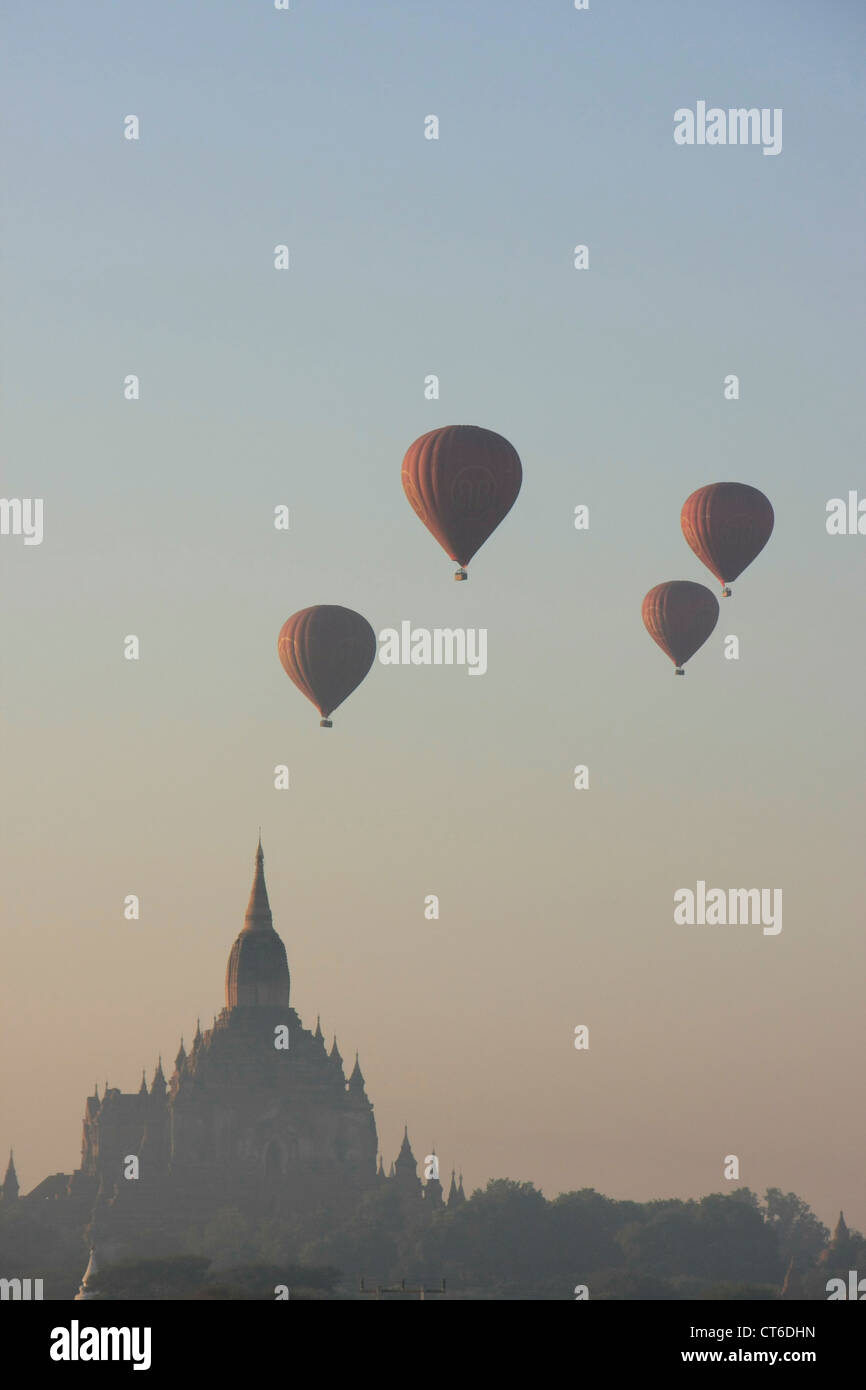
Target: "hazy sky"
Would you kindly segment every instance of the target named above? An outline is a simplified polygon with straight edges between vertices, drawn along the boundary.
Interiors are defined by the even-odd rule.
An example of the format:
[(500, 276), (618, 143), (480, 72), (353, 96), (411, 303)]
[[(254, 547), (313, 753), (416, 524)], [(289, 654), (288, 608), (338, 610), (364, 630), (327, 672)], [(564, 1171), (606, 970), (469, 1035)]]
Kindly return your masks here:
[[(294, 1007), (361, 1059), (387, 1162), (408, 1122), (415, 1153), (462, 1165), (469, 1188), (495, 1175), (637, 1199), (774, 1185), (800, 1193), (825, 1221), (866, 1226), (863, 1043), (864, 536), (828, 537), (826, 501), (866, 487), (862, 449), (863, 8), (852, 0), (696, 6), (692, 0), (520, 3), (304, 3), (277, 13), (269, 0), (17, 5), (4, 19), (3, 496), (44, 498), (44, 543), (1, 536), (3, 970), (0, 979), (0, 1147), (14, 1144), (22, 1188), (77, 1165), (84, 1099), (97, 1079), (129, 1090), (222, 1007), (226, 956), (243, 920), (260, 823), (273, 916), (288, 949)], [(683, 577), (718, 588), (680, 536), (679, 506), (696, 486), (730, 477), (760, 487), (775, 506), (776, 534), (723, 606), (717, 631), (679, 680), (641, 625), (641, 598), (658, 581)], [(280, 669), (275, 639), (288, 615), (313, 603), (346, 603), (374, 625), (486, 627), (489, 671), (376, 665), (327, 730)], [(462, 583), (403, 497), (399, 465), (416, 435), (452, 422), (480, 424), (508, 436), (524, 460), (522, 495)], [(697, 104), (783, 109), (783, 151), (675, 145), (673, 111)], [(782, 888), (784, 928), (675, 926), (673, 892), (700, 879), (712, 886)], [(141, 895), (141, 921), (123, 920), (128, 893)], [(272, 528), (277, 503), (291, 507), (290, 532)], [(590, 531), (573, 529), (575, 504), (590, 505)], [(141, 400), (123, 400), (126, 374), (140, 375)], [(724, 1182), (725, 1155), (739, 1155), (740, 1182)], [(424, 920), (424, 895), (439, 894), (441, 919)], [(290, 246), (290, 271), (272, 268), (276, 244)], [(290, 791), (272, 788), (277, 763), (290, 766)], [(575, 244), (589, 245), (590, 270), (573, 269)], [(590, 1026), (590, 1051), (574, 1050), (575, 1025)], [(590, 789), (573, 789), (575, 764), (590, 766)], [(122, 659), (128, 633), (142, 642), (139, 662)], [(740, 400), (723, 399), (726, 374), (739, 374)], [(122, 137), (127, 114), (140, 117), (140, 141)], [(729, 633), (740, 637), (740, 661), (722, 658)], [(423, 138), (426, 115), (439, 116), (439, 141)], [(440, 376), (440, 400), (423, 398), (429, 373)]]

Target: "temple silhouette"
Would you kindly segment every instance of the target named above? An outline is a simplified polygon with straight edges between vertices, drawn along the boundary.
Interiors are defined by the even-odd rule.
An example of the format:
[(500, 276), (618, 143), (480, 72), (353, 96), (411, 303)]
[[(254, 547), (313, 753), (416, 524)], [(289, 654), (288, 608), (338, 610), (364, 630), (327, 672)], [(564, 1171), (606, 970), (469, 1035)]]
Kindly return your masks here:
[[(436, 1171), (422, 1185), (406, 1128), (399, 1154), (387, 1174), (378, 1152), (376, 1124), (357, 1055), (347, 1079), (335, 1038), (328, 1051), (318, 1018), (314, 1032), (307, 1029), (290, 1003), (290, 975), (285, 947), (273, 924), (259, 838), (252, 886), (243, 926), (230, 950), (225, 979), (225, 1006), (204, 1033), (198, 1024), (189, 1051), (181, 1044), (168, 1078), (159, 1059), (148, 1087), (144, 1072), (138, 1092), (125, 1093), (106, 1084), (101, 1098), (97, 1087), (85, 1103), (81, 1165), (74, 1173), (49, 1176), (20, 1201), (27, 1204), (51, 1204), (58, 1221), (79, 1227), (88, 1244), (97, 1249), (100, 1263), (178, 1249), (181, 1233), (228, 1208), (250, 1217), (295, 1217), (320, 1228), (351, 1214), (367, 1190), (388, 1184), (406, 1207), (407, 1219), (466, 1200), (453, 1172), (447, 1203)], [(20, 1200), (12, 1156), (1, 1196), (4, 1202)]]

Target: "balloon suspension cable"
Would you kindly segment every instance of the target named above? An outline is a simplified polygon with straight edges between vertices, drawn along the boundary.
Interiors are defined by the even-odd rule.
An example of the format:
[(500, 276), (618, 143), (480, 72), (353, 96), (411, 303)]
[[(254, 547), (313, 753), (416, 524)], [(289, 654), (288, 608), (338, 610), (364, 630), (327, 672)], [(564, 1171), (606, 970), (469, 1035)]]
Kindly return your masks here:
[(455, 572), (454, 577), (455, 581), (466, 581), (468, 578), (467, 570), (462, 566)]

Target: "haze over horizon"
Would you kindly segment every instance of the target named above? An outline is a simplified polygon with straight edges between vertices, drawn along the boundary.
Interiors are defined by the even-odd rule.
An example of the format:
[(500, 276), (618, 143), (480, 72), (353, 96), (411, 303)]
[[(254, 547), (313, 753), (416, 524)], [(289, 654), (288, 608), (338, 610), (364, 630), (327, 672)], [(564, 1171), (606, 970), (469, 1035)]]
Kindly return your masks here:
[[(681, 0), (574, 8), (448, 1), (416, 14), (395, 3), (291, 8), (157, 0), (146, 9), (16, 5), (6, 18), (6, 105), (17, 121), (5, 161), (4, 497), (44, 498), (43, 544), (1, 537), (3, 939), (0, 1152), (12, 1145), (23, 1191), (77, 1164), (83, 1102), (96, 1081), (129, 1091), (222, 1008), (227, 953), (243, 922), (260, 824), (273, 921), (287, 948), (294, 1008), (363, 1067), (386, 1164), (408, 1125), (414, 1151), (463, 1170), (468, 1191), (497, 1176), (641, 1201), (776, 1186), (804, 1197), (824, 1223), (866, 1228), (863, 1098), (863, 536), (828, 536), (826, 502), (866, 488), (862, 458), (862, 192), (855, 183), (866, 97), (857, 82), (863, 11), (737, 0), (712, 17)], [(773, 502), (775, 534), (733, 588), (713, 635), (678, 679), (640, 623), (643, 594), (668, 578), (718, 586), (683, 541), (678, 514), (693, 489), (724, 478), (752, 483)], [(319, 602), (356, 608), (375, 628), (486, 628), (488, 670), (375, 664), (326, 730), (279, 666), (276, 637), (289, 614)], [(475, 423), (505, 435), (523, 460), (523, 489), (458, 586), (451, 564), (406, 503), (399, 465), (417, 435), (447, 423)], [(784, 110), (783, 151), (680, 147), (672, 139), (674, 111), (701, 101)], [(697, 884), (784, 890), (784, 929), (675, 925), (674, 893)], [(141, 920), (123, 920), (124, 897), (140, 896)], [(140, 141), (123, 139), (126, 114), (140, 116)], [(126, 374), (140, 376), (141, 400), (124, 400)], [(274, 246), (286, 243), (292, 268), (274, 271)], [(573, 269), (574, 245), (589, 245), (589, 270)], [(275, 765), (289, 765), (290, 790), (274, 790)], [(141, 640), (140, 661), (122, 657), (128, 633)], [(574, 530), (575, 505), (590, 507), (590, 529)], [(440, 919), (424, 919), (425, 895), (439, 895)], [(272, 526), (279, 503), (292, 512), (287, 533)], [(739, 636), (740, 660), (723, 659), (728, 633)], [(740, 1157), (739, 1180), (722, 1177), (727, 1154)], [(575, 765), (589, 766), (590, 788), (574, 790)], [(739, 375), (740, 399), (724, 400), (727, 374)], [(590, 1027), (589, 1051), (573, 1048), (578, 1024)], [(428, 112), (440, 120), (438, 141), (423, 138)]]

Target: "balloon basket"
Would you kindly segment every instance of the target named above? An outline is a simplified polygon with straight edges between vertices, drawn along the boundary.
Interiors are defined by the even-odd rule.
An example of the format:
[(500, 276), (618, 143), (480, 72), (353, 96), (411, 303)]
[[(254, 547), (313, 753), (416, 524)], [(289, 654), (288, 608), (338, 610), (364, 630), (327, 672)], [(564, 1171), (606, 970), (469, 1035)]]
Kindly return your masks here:
[(320, 720), (320, 727), (327, 728), (333, 727), (332, 720), (324, 718)]
[(456, 571), (454, 575), (454, 579), (459, 582), (468, 580), (468, 574), (466, 569), (462, 567)]
[(683, 676), (685, 673), (683, 667), (675, 667), (675, 675), (679, 676)]
[(728, 586), (724, 586), (721, 592), (721, 596), (726, 598), (731, 596), (731, 590)]

